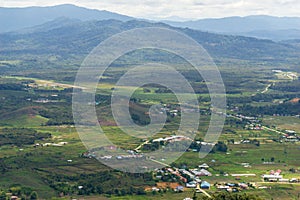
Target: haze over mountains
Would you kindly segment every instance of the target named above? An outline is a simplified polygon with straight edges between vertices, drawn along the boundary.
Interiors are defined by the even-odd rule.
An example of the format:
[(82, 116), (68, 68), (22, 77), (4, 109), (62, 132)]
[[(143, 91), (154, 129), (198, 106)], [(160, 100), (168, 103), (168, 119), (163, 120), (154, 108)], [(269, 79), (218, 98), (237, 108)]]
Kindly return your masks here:
[(204, 19), (193, 21), (180, 22), (170, 21), (164, 21), (172, 26), (181, 27), (186, 27), (199, 30), (218, 33), (227, 34), (239, 35), (269, 39), (278, 41), (282, 40), (286, 40), (300, 38), (300, 18), (296, 17), (276, 17), (261, 15), (256, 16), (238, 17), (230, 17), (218, 19)]
[[(296, 39), (300, 38), (300, 17), (274, 17), (261, 15), (259, 16), (237, 17), (231, 17), (216, 19), (203, 19), (192, 21), (181, 22), (173, 21), (161, 21), (172, 26), (184, 28), (189, 28), (198, 30), (231, 35), (237, 35), (255, 37), (265, 39), (269, 39), (277, 41)], [(0, 8), (0, 33), (18, 30), (38, 25), (63, 17), (84, 21), (93, 20), (102, 20), (113, 19), (123, 21), (133, 20), (135, 18), (103, 10), (97, 10), (89, 9), (68, 4), (48, 7), (9, 8)]]
[[(10, 13), (6, 12), (12, 22), (16, 14), (16, 19), (21, 19), (23, 12), (28, 14), (23, 19), (35, 19), (31, 21), (19, 21), (13, 26), (0, 17), (0, 25), (2, 33), (0, 33), (0, 60), (13, 60), (18, 61), (17, 65), (8, 64), (0, 67), (3, 73), (14, 74), (21, 72), (24, 74), (27, 69), (31, 72), (34, 70), (39, 71), (46, 70), (48, 75), (50, 69), (53, 73), (57, 73), (56, 69), (69, 68), (73, 66), (76, 69), (88, 53), (102, 41), (115, 34), (135, 28), (150, 27), (164, 27), (185, 33), (204, 47), (217, 63), (230, 66), (233, 62), (249, 66), (253, 64), (276, 66), (286, 66), (287, 64), (295, 66), (299, 66), (300, 48), (300, 40), (292, 40), (281, 42), (250, 37), (231, 35), (227, 35), (198, 30), (187, 28), (174, 27), (162, 22), (153, 22), (145, 20), (140, 20), (104, 11), (95, 11), (70, 5), (63, 5), (49, 8), (30, 8), (18, 9)], [(71, 12), (74, 9), (79, 11), (77, 13)], [(2, 16), (6, 14), (0, 11)], [(32, 9), (38, 11), (33, 13)], [(251, 30), (245, 28), (240, 30)], [(242, 27), (242, 23), (237, 25)], [(53, 10), (52, 14), (49, 10)], [(289, 28), (286, 24), (285, 28)], [(10, 32), (7, 30), (15, 30)], [(235, 31), (239, 29), (232, 29)]]
[(75, 19), (79, 19), (83, 21), (94, 20), (99, 20), (114, 19), (118, 20), (125, 21), (133, 19), (134, 18), (123, 15), (118, 14), (103, 10), (102, 11), (98, 10), (89, 9), (69, 4), (65, 4), (61, 5), (48, 7), (38, 7), (16, 8), (0, 8), (0, 32), (5, 32), (18, 30), (20, 29), (38, 25), (51, 21), (57, 18), (64, 17)]

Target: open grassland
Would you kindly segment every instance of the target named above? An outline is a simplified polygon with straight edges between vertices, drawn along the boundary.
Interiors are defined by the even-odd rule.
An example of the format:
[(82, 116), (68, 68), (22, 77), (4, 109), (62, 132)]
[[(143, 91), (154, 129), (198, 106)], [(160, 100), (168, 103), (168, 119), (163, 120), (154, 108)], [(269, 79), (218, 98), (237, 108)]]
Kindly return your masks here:
[(293, 130), (299, 133), (300, 133), (300, 118), (295, 117), (291, 117), (283, 116), (285, 117), (276, 116), (272, 116), (270, 117), (265, 117), (263, 120), (263, 122), (271, 126), (275, 126), (279, 128), (281, 130)]
[(31, 114), (21, 114), (17, 113), (19, 114), (11, 114), (8, 116), (7, 116), (1, 120), (0, 124), (3, 126), (23, 127), (27, 127), (29, 128), (41, 126), (41, 125), (46, 123), (48, 120), (48, 119), (39, 115)]

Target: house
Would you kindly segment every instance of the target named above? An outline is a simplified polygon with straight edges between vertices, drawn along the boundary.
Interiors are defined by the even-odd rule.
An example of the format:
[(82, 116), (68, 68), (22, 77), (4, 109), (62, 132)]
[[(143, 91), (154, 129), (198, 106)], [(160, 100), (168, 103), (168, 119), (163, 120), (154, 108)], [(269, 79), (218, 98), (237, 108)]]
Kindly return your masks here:
[(299, 140), (297, 136), (288, 136), (286, 139), (287, 142), (298, 142)]
[(222, 190), (226, 190), (230, 188), (231, 187), (227, 186), (220, 185), (216, 187), (218, 188), (216, 189)]
[(201, 169), (208, 169), (209, 167), (209, 165), (205, 163), (201, 165), (199, 165), (200, 170)]
[(210, 184), (208, 182), (204, 181), (203, 181), (200, 186), (201, 189), (210, 189)]
[(294, 134), (297, 133), (293, 130), (285, 130), (286, 133), (290, 134)]
[(226, 185), (230, 187), (235, 187), (237, 185), (233, 183), (227, 183)]
[(180, 178), (181, 182), (182, 180), (185, 184), (188, 180), (187, 179), (181, 176)]
[(187, 181), (187, 179), (185, 177), (181, 176), (180, 172), (179, 174), (180, 170), (179, 169), (179, 173), (178, 171), (174, 171), (173, 169), (169, 168), (166, 170), (168, 171), (172, 174), (175, 175), (180, 178), (180, 180), (184, 182), (185, 184)]
[[(184, 169), (179, 169), (179, 173), (180, 171), (181, 173), (186, 175), (190, 177), (192, 179), (196, 178), (195, 177), (192, 173)], [(193, 171), (192, 170), (192, 172), (193, 172)]]
[(243, 140), (242, 143), (245, 144), (250, 144), (252, 142), (249, 140)]
[(108, 160), (112, 159), (112, 156), (102, 156), (104, 157), (100, 157), (100, 159), (103, 159)]
[(187, 141), (191, 141), (193, 140), (188, 137), (184, 136), (173, 135), (175, 136), (165, 137), (167, 138), (162, 138), (154, 139), (153, 142), (174, 142)]
[(192, 182), (186, 183), (186, 187), (189, 188), (196, 188), (197, 184), (198, 183), (194, 181), (190, 181)]
[(183, 192), (184, 191), (184, 187), (182, 186), (178, 186), (173, 190), (176, 192)]
[(240, 178), (241, 177), (254, 177), (257, 175), (255, 174), (231, 174), (231, 176)]
[(122, 160), (124, 158), (122, 156), (118, 156), (116, 157), (118, 160)]
[(262, 178), (266, 181), (274, 182), (275, 181), (280, 181), (278, 180), (283, 179), (283, 176), (281, 175), (263, 175)]
[(291, 178), (289, 182), (294, 183), (295, 183), (299, 182), (297, 178), (292, 178), (292, 180)]
[(162, 179), (162, 175), (158, 175), (157, 174), (156, 179)]
[(194, 176), (212, 176), (212, 174), (208, 171), (205, 169), (197, 170), (195, 169), (190, 171), (194, 174), (196, 175)]
[(248, 185), (244, 183), (240, 183), (239, 186), (241, 189), (248, 189)]
[(197, 178), (193, 179), (198, 183), (201, 183), (201, 179)]
[(198, 171), (199, 172), (195, 174), (198, 176), (212, 176), (212, 174), (208, 171), (204, 169), (200, 169), (202, 170)]
[(280, 179), (277, 181), (282, 182), (288, 183), (289, 181), (289, 179)]

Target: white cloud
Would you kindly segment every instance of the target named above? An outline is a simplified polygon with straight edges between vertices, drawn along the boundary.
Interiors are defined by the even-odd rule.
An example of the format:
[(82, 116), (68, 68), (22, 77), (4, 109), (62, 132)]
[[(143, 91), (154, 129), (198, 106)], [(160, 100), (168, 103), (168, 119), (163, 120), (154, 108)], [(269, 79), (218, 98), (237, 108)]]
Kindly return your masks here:
[(241, 16), (262, 14), (278, 16), (300, 16), (300, 0), (222, 0), (145, 0), (100, 0), (102, 1), (94, 0), (70, 0), (66, 1), (60, 0), (47, 1), (43, 0), (0, 0), (0, 6), (10, 7), (12, 6), (16, 7), (37, 6), (45, 6), (69, 3), (91, 8), (106, 10), (136, 17), (143, 18), (157, 19), (177, 16), (181, 18), (192, 19), (206, 18), (213, 17), (213, 18), (231, 16)]

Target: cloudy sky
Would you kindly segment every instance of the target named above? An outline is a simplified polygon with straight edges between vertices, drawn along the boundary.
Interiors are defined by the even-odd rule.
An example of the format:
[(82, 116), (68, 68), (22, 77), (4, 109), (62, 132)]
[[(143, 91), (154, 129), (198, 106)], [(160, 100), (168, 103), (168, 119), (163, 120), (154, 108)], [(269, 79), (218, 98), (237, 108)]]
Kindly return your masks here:
[(212, 18), (216, 18), (230, 16), (237, 16), (258, 15), (265, 14), (263, 15), (284, 16), (300, 16), (300, 0), (83, 0), (69, 0), (67, 1), (57, 0), (0, 0), (0, 7), (16, 7), (39, 6), (45, 6), (63, 4), (69, 3), (85, 7), (111, 11), (131, 16), (152, 19), (189, 19)]

